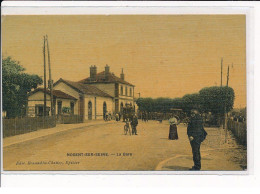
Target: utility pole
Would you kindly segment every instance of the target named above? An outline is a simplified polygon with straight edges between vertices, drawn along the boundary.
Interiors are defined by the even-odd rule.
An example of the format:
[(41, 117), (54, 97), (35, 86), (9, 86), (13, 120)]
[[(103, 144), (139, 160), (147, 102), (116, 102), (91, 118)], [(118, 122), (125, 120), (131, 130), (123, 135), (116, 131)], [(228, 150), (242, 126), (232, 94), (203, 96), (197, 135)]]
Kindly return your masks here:
[(48, 58), (49, 74), (49, 83), (50, 89), (51, 105), (51, 116), (54, 116), (55, 115), (53, 103), (53, 82), (51, 76), (51, 71), (50, 56), (49, 47), (48, 40), (48, 36), (46, 35), (47, 44)]
[[(228, 65), (227, 78), (227, 86), (228, 88), (229, 78), (229, 67)], [(233, 62), (232, 65), (233, 67)]]
[[(224, 106), (225, 110), (224, 108), (225, 120), (225, 144), (227, 141), (227, 123), (228, 113), (226, 113), (226, 109), (227, 111), (226, 106), (226, 102), (225, 104), (225, 108)], [(226, 85), (228, 89), (229, 77), (229, 67), (228, 65), (227, 76), (227, 84)], [(226, 98), (225, 99), (227, 100), (227, 94), (225, 94), (226, 96), (225, 95)]]
[(222, 86), (222, 78), (223, 66), (223, 58), (221, 58), (221, 88)]
[(43, 114), (44, 118), (46, 115), (46, 62), (45, 55), (46, 57), (45, 52), (45, 45), (46, 39), (44, 35), (44, 41), (43, 50), (44, 64), (44, 101)]
[[(221, 59), (221, 79), (220, 83), (221, 81), (220, 85), (222, 88), (222, 81), (223, 67), (223, 56)], [(225, 128), (225, 127), (224, 124), (225, 126), (225, 121), (222, 119), (224, 119), (224, 115), (222, 116), (221, 114), (221, 120), (223, 124), (223, 128)], [(225, 112), (225, 105), (224, 107), (224, 112)], [(224, 114), (225, 114), (225, 113), (224, 113)]]

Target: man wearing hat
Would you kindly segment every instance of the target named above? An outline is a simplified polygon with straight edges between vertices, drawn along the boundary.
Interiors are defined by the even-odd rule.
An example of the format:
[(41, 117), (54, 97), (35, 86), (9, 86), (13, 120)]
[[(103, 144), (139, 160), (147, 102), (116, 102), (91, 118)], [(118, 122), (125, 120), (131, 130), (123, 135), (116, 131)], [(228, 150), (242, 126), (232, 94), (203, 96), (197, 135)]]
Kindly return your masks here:
[(207, 133), (204, 129), (203, 125), (203, 121), (197, 109), (193, 109), (192, 111), (191, 109), (191, 116), (190, 120), (188, 124), (187, 130), (187, 134), (190, 141), (190, 144), (192, 149), (194, 165), (190, 170), (200, 170), (201, 168), (201, 163), (200, 146), (201, 144), (205, 139), (207, 135)]
[(131, 120), (132, 133), (133, 135), (137, 135), (137, 129), (136, 128), (138, 124), (138, 119), (136, 114), (135, 113)]

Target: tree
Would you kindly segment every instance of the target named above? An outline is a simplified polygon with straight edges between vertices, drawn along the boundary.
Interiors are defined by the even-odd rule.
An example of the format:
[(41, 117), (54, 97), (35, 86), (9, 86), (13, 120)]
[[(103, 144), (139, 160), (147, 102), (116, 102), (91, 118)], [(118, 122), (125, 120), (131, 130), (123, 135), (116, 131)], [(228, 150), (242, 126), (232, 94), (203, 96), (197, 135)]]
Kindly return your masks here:
[(136, 102), (138, 106), (140, 111), (145, 111), (152, 112), (154, 109), (154, 102), (152, 98), (138, 98)]
[(24, 111), (27, 104), (27, 93), (31, 91), (31, 89), (36, 88), (37, 88), (38, 85), (42, 84), (42, 79), (37, 75), (31, 75), (23, 72), (26, 70), (18, 62), (14, 60), (10, 57), (7, 57), (2, 59), (2, 80), (3, 102), (3, 110), (6, 111), (7, 117), (8, 118), (13, 118), (19, 116), (23, 116), (24, 114), (25, 113), (21, 111)]
[(184, 112), (190, 112), (192, 108), (193, 109), (195, 108), (200, 110), (201, 108), (201, 99), (199, 94), (197, 93), (193, 93), (195, 94), (188, 94), (184, 96), (183, 95), (182, 102), (181, 108), (182, 108)]
[(215, 87), (210, 87), (204, 88), (199, 91), (199, 96), (200, 94), (202, 108), (204, 112), (211, 112), (215, 114), (223, 114), (228, 112), (233, 109), (234, 101), (235, 97), (234, 90), (230, 87), (224, 86), (226, 87), (221, 87), (213, 86)]

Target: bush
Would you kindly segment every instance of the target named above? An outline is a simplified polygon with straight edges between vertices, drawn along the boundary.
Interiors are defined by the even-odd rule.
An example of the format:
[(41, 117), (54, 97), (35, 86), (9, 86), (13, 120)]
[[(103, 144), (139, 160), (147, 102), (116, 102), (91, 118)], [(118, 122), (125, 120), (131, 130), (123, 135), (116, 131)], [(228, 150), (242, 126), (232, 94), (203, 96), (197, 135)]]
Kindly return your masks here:
[[(234, 90), (230, 87), (217, 87), (209, 87), (201, 89), (199, 93), (189, 94), (186, 95), (181, 98), (176, 98), (172, 99), (170, 98), (159, 98), (155, 99), (149, 98), (139, 98), (136, 102), (138, 106), (140, 111), (155, 112), (171, 112), (171, 109), (178, 108), (176, 109), (181, 109), (185, 112), (190, 112), (190, 110), (195, 108), (202, 112), (211, 112), (214, 114), (222, 114), (225, 112), (229, 112), (233, 107), (235, 97), (234, 94)], [(226, 111), (225, 109), (226, 106)]]

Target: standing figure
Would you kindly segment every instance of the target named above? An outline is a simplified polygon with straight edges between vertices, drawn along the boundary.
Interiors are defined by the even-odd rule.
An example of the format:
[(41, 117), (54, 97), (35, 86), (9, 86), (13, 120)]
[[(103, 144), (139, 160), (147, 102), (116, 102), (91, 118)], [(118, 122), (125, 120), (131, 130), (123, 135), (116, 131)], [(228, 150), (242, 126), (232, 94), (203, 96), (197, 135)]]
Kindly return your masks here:
[(119, 120), (119, 114), (117, 112), (115, 116), (117, 123)]
[(132, 130), (132, 134), (137, 135), (137, 129), (136, 128), (138, 124), (138, 119), (136, 114), (132, 117), (131, 124)]
[(169, 119), (170, 126), (169, 133), (169, 140), (177, 140), (178, 138), (177, 128), (177, 124), (179, 123), (176, 117), (171, 117), (173, 118)]
[(109, 115), (107, 111), (105, 114), (105, 121), (109, 121), (108, 120)]
[(130, 136), (131, 135), (131, 131), (129, 123), (129, 119), (126, 119), (125, 123), (126, 123), (124, 127), (124, 133), (126, 136), (128, 132)]
[(191, 116), (190, 120), (188, 124), (187, 130), (187, 134), (189, 139), (192, 150), (194, 165), (190, 170), (200, 170), (201, 168), (201, 161), (200, 146), (201, 144), (205, 139), (207, 135), (207, 132), (204, 130), (203, 123), (201, 116), (199, 114), (198, 110), (194, 109), (192, 110), (191, 111)]

